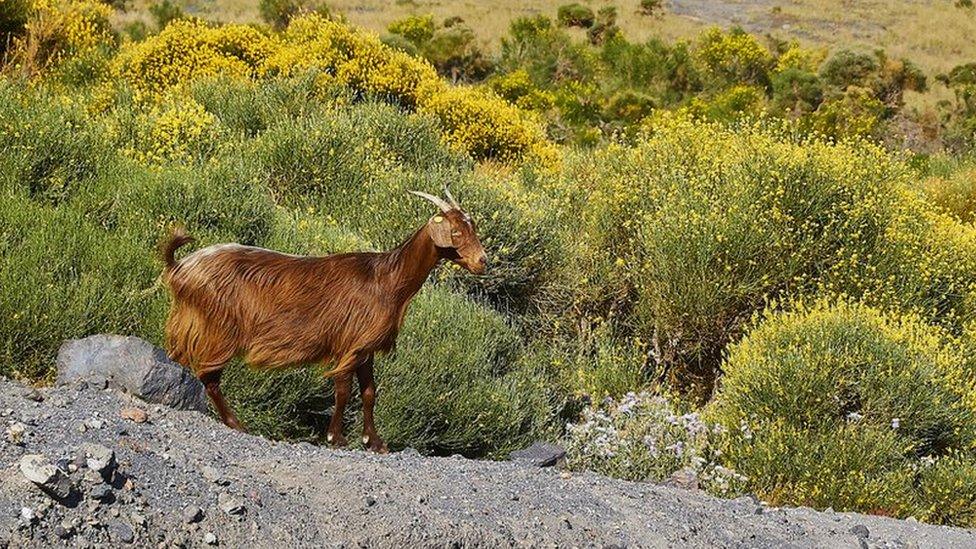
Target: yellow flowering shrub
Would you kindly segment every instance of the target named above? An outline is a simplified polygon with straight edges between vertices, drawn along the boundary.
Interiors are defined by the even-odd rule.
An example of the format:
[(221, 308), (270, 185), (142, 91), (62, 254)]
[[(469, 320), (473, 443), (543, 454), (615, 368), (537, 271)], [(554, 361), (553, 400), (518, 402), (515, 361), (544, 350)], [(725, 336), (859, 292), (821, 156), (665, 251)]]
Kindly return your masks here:
[(746, 318), (772, 300), (795, 295), (853, 295), (886, 310), (915, 312), (954, 329), (975, 316), (976, 231), (932, 210), (912, 192), (914, 173), (879, 147), (863, 141), (832, 142), (823, 138), (799, 136), (794, 126), (768, 119), (740, 122), (731, 127), (672, 114), (654, 116), (646, 135), (632, 147), (610, 145), (580, 165), (572, 165), (557, 194), (570, 200), (566, 222), (582, 223), (580, 253), (569, 270), (587, 274), (585, 281), (570, 273), (578, 308), (590, 316), (606, 316), (621, 308), (627, 312), (624, 320), (660, 350), (655, 362), (670, 370), (672, 379), (684, 388), (708, 394), (725, 346), (739, 335)]
[(921, 183), (927, 198), (940, 208), (967, 223), (973, 223), (976, 219), (976, 167), (970, 166), (957, 170), (947, 176), (931, 176)]
[(731, 436), (724, 455), (728, 465), (751, 479), (751, 486), (759, 497), (775, 504), (798, 504), (906, 516), (914, 511), (915, 496), (911, 481), (916, 469), (925, 463), (956, 452), (971, 450), (976, 439), (973, 373), (965, 371), (959, 345), (947, 344), (943, 333), (914, 315), (893, 316), (862, 305), (819, 301), (810, 305), (798, 304), (788, 312), (768, 312), (757, 319), (754, 330), (729, 349), (721, 387), (709, 409), (711, 417), (723, 424)]
[(820, 65), (826, 57), (826, 51), (822, 50), (814, 50), (803, 48), (794, 43), (776, 59), (775, 72), (782, 72), (788, 69), (797, 69), (813, 73), (817, 72)]
[(30, 0), (27, 7), (28, 16), (23, 34), (14, 38), (11, 48), (11, 62), (28, 74), (34, 74), (69, 57), (82, 54), (96, 48), (115, 45), (115, 37), (109, 19), (112, 13), (111, 7), (95, 0)]
[(130, 84), (137, 92), (157, 97), (175, 86), (187, 83), (195, 79), (217, 75), (246, 78), (256, 77), (265, 60), (275, 51), (276, 40), (251, 27), (240, 25), (211, 26), (197, 20), (175, 20), (157, 35), (140, 42), (131, 43), (122, 48), (114, 63), (113, 68), (117, 76)]
[(705, 77), (720, 85), (739, 83), (764, 83), (768, 78), (767, 73), (773, 62), (770, 52), (752, 35), (738, 29), (725, 32), (716, 27), (704, 31), (699, 37), (693, 52), (693, 58), (696, 65)]
[(543, 155), (548, 152), (543, 144), (545, 140), (540, 127), (527, 121), (523, 113), (499, 97), (479, 89), (459, 86), (445, 89), (426, 98), (418, 111), (432, 114), (438, 118), (445, 130), (445, 140), (454, 147), (468, 152), (477, 159), (495, 159), (505, 162), (522, 160), (525, 153)]
[(204, 109), (202, 105), (191, 99), (185, 98), (180, 100), (152, 106), (148, 113), (140, 114), (137, 118), (133, 145), (125, 151), (128, 155), (148, 164), (160, 164), (171, 161), (186, 162), (217, 146), (220, 132), (219, 122), (215, 116)]
[(868, 137), (877, 135), (882, 126), (886, 108), (883, 102), (873, 96), (870, 90), (855, 86), (849, 86), (842, 95), (824, 101), (818, 109), (805, 118), (804, 122), (811, 130), (830, 137), (839, 138), (858, 136)]

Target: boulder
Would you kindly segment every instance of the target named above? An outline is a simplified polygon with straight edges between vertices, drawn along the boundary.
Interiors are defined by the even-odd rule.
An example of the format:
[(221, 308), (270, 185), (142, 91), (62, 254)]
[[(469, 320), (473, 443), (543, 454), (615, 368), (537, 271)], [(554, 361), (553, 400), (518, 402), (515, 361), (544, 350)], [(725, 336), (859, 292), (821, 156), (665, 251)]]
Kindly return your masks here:
[(527, 448), (512, 452), (509, 457), (512, 461), (518, 462), (537, 467), (549, 467), (562, 464), (565, 460), (566, 453), (564, 449), (555, 444), (543, 442), (536, 442)]
[(60, 385), (93, 380), (96, 384), (106, 379), (110, 384), (144, 400), (178, 409), (206, 412), (208, 408), (203, 385), (186, 369), (169, 359), (164, 351), (139, 338), (107, 334), (102, 334), (63, 342), (57, 357), (58, 374), (57, 379)]

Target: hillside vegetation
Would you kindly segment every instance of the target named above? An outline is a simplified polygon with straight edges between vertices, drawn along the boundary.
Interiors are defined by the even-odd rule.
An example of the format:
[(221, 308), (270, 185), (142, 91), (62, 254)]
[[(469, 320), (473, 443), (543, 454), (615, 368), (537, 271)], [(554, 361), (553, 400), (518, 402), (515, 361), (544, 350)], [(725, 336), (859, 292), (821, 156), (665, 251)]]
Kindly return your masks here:
[[(772, 503), (852, 510), (966, 526), (976, 526), (976, 229), (972, 224), (976, 192), (971, 155), (974, 81), (967, 65), (942, 76), (958, 93), (922, 154), (903, 150), (904, 93), (925, 90), (929, 79), (907, 59), (846, 50), (820, 52), (789, 44), (773, 47), (743, 30), (708, 29), (692, 42), (630, 42), (616, 30), (613, 11), (597, 11), (583, 38), (559, 26), (589, 22), (585, 10), (514, 21), (497, 56), (470, 49), (465, 27), (421, 15), (397, 21), (381, 39), (320, 10), (270, 11), (267, 25), (213, 24), (173, 12), (155, 28), (118, 30), (112, 6), (91, 0), (22, 0), (2, 4), (0, 27), (9, 33), (0, 104), (0, 373), (39, 384), (52, 381), (55, 351), (64, 339), (100, 332), (133, 333), (160, 344), (168, 300), (154, 247), (173, 223), (184, 224), (200, 245), (233, 241), (302, 254), (389, 249), (427, 219), (429, 207), (404, 191), (451, 188), (476, 221), (493, 266), (483, 278), (443, 265), (412, 304), (395, 352), (378, 362), (377, 425), (391, 446), (433, 454), (499, 457), (538, 438), (563, 439), (572, 466), (638, 480), (662, 480), (680, 468), (692, 471), (710, 492), (730, 496), (749, 491)], [(331, 384), (317, 366), (272, 372), (230, 368), (226, 391), (246, 427), (269, 437), (319, 442), (331, 403)]]

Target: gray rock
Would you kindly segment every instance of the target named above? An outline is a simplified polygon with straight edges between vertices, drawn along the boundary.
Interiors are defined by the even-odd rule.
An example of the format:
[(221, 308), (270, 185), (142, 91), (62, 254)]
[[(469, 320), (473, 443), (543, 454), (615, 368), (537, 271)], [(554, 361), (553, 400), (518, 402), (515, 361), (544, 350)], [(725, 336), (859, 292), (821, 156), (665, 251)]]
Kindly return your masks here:
[(198, 522), (202, 520), (204, 515), (203, 511), (200, 507), (193, 505), (183, 508), (182, 516), (184, 523), (190, 524)]
[(133, 542), (135, 539), (135, 534), (131, 526), (121, 521), (113, 521), (108, 524), (108, 529), (110, 537), (114, 542), (119, 542), (128, 544)]
[(230, 515), (239, 515), (244, 513), (244, 503), (239, 499), (225, 492), (221, 492), (218, 496), (218, 507), (224, 512)]
[(22, 457), (19, 463), (19, 469), (26, 478), (40, 487), (47, 493), (58, 498), (67, 498), (72, 492), (72, 483), (65, 473), (49, 462), (45, 456), (38, 454), (30, 454)]
[(510, 460), (538, 467), (547, 467), (559, 465), (565, 462), (566, 451), (561, 447), (554, 444), (543, 442), (536, 442), (527, 448), (513, 452), (509, 456)]
[(69, 340), (62, 344), (57, 357), (58, 382), (62, 384), (104, 379), (127, 392), (147, 401), (166, 405), (177, 409), (207, 411), (207, 406), (203, 385), (186, 369), (169, 359), (164, 351), (139, 338), (105, 334), (100, 334), (81, 339)]
[(69, 539), (75, 532), (75, 528), (70, 522), (66, 521), (62, 521), (59, 525), (54, 528), (54, 535), (60, 539)]
[(860, 538), (864, 539), (868, 538), (870, 534), (869, 530), (866, 526), (862, 524), (858, 524), (851, 528), (850, 532)]
[(86, 457), (86, 464), (88, 468), (105, 476), (109, 475), (114, 469), (116, 465), (114, 451), (104, 446), (96, 444), (87, 444), (83, 447), (83, 451)]
[(208, 545), (217, 545), (218, 540), (216, 534), (209, 532), (204, 535), (204, 542)]
[(109, 485), (102, 483), (94, 486), (92, 488), (89, 492), (89, 497), (100, 502), (108, 502), (113, 496), (113, 491)]

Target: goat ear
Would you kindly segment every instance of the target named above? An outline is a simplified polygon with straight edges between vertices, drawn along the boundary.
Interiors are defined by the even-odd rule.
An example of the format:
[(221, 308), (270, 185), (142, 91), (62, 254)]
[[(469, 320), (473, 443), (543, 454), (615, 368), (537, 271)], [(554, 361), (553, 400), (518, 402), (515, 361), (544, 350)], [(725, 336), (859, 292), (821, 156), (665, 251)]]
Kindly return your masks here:
[(441, 215), (435, 215), (428, 223), (430, 234), (436, 246), (444, 248), (454, 248), (451, 232), (452, 232), (451, 222)]

